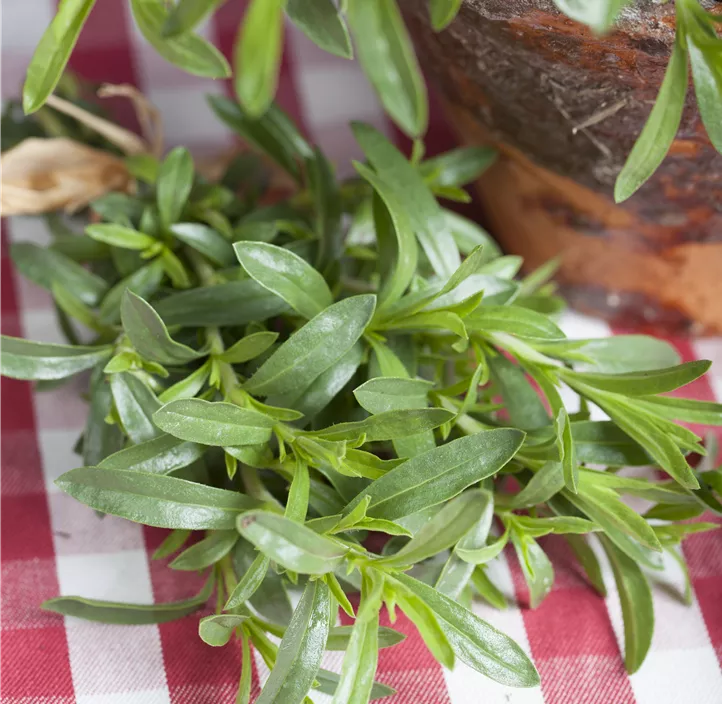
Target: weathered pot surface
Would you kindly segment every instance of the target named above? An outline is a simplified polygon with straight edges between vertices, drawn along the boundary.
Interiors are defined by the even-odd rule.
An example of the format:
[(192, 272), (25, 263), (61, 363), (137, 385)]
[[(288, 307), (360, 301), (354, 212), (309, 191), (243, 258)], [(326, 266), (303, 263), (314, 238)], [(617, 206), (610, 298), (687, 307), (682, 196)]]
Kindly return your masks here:
[[(573, 306), (608, 317), (613, 323), (676, 332), (722, 332), (722, 157), (709, 142), (697, 110), (691, 84), (680, 129), (667, 158), (651, 180), (620, 207), (612, 199), (614, 181), (649, 114), (664, 73), (674, 37), (674, 6), (639, 0), (623, 13), (616, 30), (602, 38), (560, 13), (550, 0), (465, 0), (456, 21), (438, 35), (430, 29), (426, 0), (405, 0), (402, 4), (426, 72), (442, 91), (452, 122), (465, 143), (493, 143), (503, 155), (479, 182), (479, 193), (492, 231), (509, 252), (523, 254), (530, 269), (553, 256), (564, 255), (558, 280)], [(709, 0), (701, 4), (711, 8), (716, 4)]]

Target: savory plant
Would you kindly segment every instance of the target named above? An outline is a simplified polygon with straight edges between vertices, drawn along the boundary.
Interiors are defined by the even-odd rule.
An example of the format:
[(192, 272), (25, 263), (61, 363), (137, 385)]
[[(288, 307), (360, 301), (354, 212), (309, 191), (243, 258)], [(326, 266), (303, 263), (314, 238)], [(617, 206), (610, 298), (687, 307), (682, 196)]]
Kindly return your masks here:
[[(687, 521), (709, 510), (722, 515), (722, 470), (689, 463), (706, 452), (699, 437), (676, 421), (722, 425), (722, 405), (666, 395), (704, 375), (708, 361), (681, 363), (672, 346), (641, 335), (570, 341), (553, 320), (562, 306), (550, 282), (551, 265), (518, 281), (519, 257), (503, 256), (481, 228), (437, 203), (436, 196), (454, 197), (493, 160), (487, 149), (469, 148), (410, 162), (376, 129), (357, 122), (352, 129), (367, 161), (354, 164), (359, 177), (339, 184), (327, 159), (309, 144), (274, 104), (257, 120), (230, 99), (213, 96), (210, 104), (221, 119), (287, 174), (295, 189), (270, 199), (265, 163), (247, 151), (237, 157), (217, 183), (199, 176), (188, 151), (177, 147), (162, 161), (144, 153), (125, 160), (138, 185), (135, 194), (110, 193), (91, 203), (92, 222), (79, 234), (55, 216), (50, 247), (18, 242), (10, 251), (18, 271), (53, 295), (68, 345), (2, 337), (1, 372), (47, 389), (89, 370), (89, 414), (77, 448), (83, 464), (58, 478), (59, 488), (97, 511), (172, 530), (153, 557), (172, 558), (169, 569), (207, 573), (202, 593), (187, 601), (150, 605), (110, 603), (70, 595), (52, 599), (43, 606), (58, 613), (114, 624), (160, 623), (188, 616), (215, 595), (215, 613), (200, 619), (199, 635), (213, 647), (238, 639), (243, 657), (237, 702), (250, 701), (252, 645), (272, 671), (257, 701), (301, 704), (312, 690), (328, 692), (337, 704), (366, 702), (394, 692), (374, 679), (379, 648), (395, 646), (404, 636), (378, 624), (381, 607), (408, 615), (436, 659), (450, 669), (458, 660), (506, 686), (535, 687), (540, 676), (519, 646), (469, 610), (476, 595), (502, 609), (506, 601), (487, 571), (509, 543), (517, 554), (534, 608), (554, 585), (554, 569), (537, 538), (553, 533), (565, 536), (594, 589), (605, 594), (598, 552), (607, 553), (618, 586), (625, 623), (625, 664), (631, 673), (640, 667), (650, 646), (654, 617), (647, 571), (662, 570), (664, 551), (685, 565), (679, 546), (685, 536), (717, 526)], [(346, 651), (340, 675), (320, 668), (324, 649)], [(627, 478), (618, 469), (650, 464), (662, 471), (649, 478)], [(625, 502), (630, 495), (652, 503), (643, 516)], [(355, 619), (353, 626), (336, 626), (338, 607)], [(369, 533), (388, 537), (382, 547), (371, 547)], [(90, 344), (81, 344), (77, 324), (90, 333)], [(606, 412), (608, 420), (592, 420), (593, 408)], [(288, 590), (302, 592), (293, 610)]]
[[(234, 85), (239, 99), (249, 117), (258, 118), (269, 108), (276, 91), (281, 62), (285, 16), (323, 50), (344, 58), (353, 58), (352, 36), (359, 61), (391, 118), (411, 139), (422, 139), (427, 127), (428, 107), (425, 85), (396, 0), (251, 0), (238, 34), (234, 50)], [(697, 0), (676, 0), (676, 39), (666, 74), (650, 116), (616, 181), (614, 195), (617, 202), (625, 201), (650, 177), (665, 158), (679, 127), (687, 91), (689, 64), (702, 120), (713, 146), (722, 153), (722, 44), (714, 25), (722, 21), (722, 15), (706, 11)], [(222, 4), (224, 0), (129, 0), (132, 14), (140, 32), (162, 57), (192, 74), (212, 78), (231, 77), (231, 66), (215, 47), (193, 31)], [(44, 34), (29, 67), (22, 100), (27, 114), (41, 107), (56, 86), (95, 0), (63, 0), (53, 21)], [(597, 33), (609, 31), (618, 17), (633, 0), (553, 0), (557, 7), (571, 18), (586, 24)], [(429, 0), (430, 19), (435, 30), (443, 30), (457, 15), (463, 0)]]

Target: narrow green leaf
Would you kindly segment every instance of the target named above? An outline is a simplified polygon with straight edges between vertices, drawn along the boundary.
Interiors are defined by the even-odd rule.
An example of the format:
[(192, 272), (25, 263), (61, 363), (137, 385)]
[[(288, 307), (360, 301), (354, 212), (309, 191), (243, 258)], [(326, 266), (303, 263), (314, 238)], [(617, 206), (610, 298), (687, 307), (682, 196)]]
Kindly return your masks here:
[(218, 265), (226, 267), (231, 266), (235, 261), (233, 249), (229, 241), (222, 235), (211, 227), (198, 223), (177, 223), (170, 226), (170, 230), (176, 238), (199, 252)]
[(398, 574), (393, 577), (419, 596), (436, 614), (457, 657), (475, 670), (504, 685), (522, 687), (533, 687), (539, 684), (539, 676), (533, 664), (521, 648), (511, 639), (453, 600), (445, 596), (429, 586), (404, 574)]
[(702, 532), (706, 532), (719, 529), (721, 527), (719, 524), (707, 522), (694, 522), (696, 523), (680, 524), (656, 525), (652, 528), (663, 546), (679, 544), (684, 539), (690, 535)]
[(107, 456), (96, 465), (100, 468), (105, 468), (144, 472), (154, 474), (166, 474), (190, 465), (203, 455), (205, 448), (198, 444), (181, 440), (171, 436), (163, 434), (158, 437), (133, 445)]
[[(420, 164), (419, 169), (426, 180), (437, 186), (455, 187), (462, 186), (473, 181), (490, 166), (495, 162), (498, 153), (493, 149), (488, 147), (471, 146), (458, 148), (448, 151), (424, 161)], [(457, 0), (442, 0), (448, 2), (454, 2)]]
[(579, 371), (588, 371), (610, 374), (646, 371), (680, 365), (681, 359), (675, 347), (668, 342), (644, 335), (615, 335), (610, 337), (598, 339), (552, 341), (535, 345), (540, 351), (550, 355), (574, 361), (574, 370)]
[(130, 291), (147, 300), (157, 292), (164, 275), (164, 269), (161, 261), (157, 259), (152, 261), (147, 265), (140, 268), (113, 286), (103, 299), (99, 309), (99, 321), (106, 325), (119, 323), (120, 319), (120, 309), (123, 296), (126, 290)]
[(642, 466), (650, 464), (650, 457), (634, 440), (611, 421), (581, 421), (571, 423), (578, 463), (599, 464), (607, 466)]
[(251, 116), (258, 118), (263, 114), (271, 103), (276, 92), (281, 61), (283, 30), (283, 12), (284, 2), (280, 0), (250, 0), (234, 50), (235, 90), (240, 101)]
[(259, 356), (269, 349), (279, 336), (277, 332), (263, 331), (248, 335), (242, 338), (219, 356), (220, 360), (233, 364), (246, 362)]
[(203, 589), (197, 596), (181, 601), (148, 605), (113, 602), (71, 596), (54, 598), (44, 602), (41, 606), (44, 610), (96, 622), (118, 625), (137, 625), (165, 623), (179, 619), (196, 611), (205, 605), (213, 590), (213, 580), (209, 579)]
[[(321, 668), (317, 673), (314, 685), (314, 689), (329, 695), (333, 695), (341, 677), (336, 673)], [(372, 687), (370, 697), (371, 701), (391, 696), (396, 694), (396, 690), (375, 680)]]
[(271, 105), (260, 119), (253, 119), (243, 111), (240, 105), (222, 96), (210, 95), (207, 100), (218, 117), (245, 140), (256, 146), (259, 150), (266, 154), (300, 182), (299, 159), (313, 157), (313, 152), (306, 140), (302, 137), (289, 117), (275, 105)]
[(126, 290), (121, 305), (121, 318), (124, 330), (138, 353), (146, 359), (165, 365), (182, 365), (202, 356), (202, 352), (198, 352), (183, 344), (174, 341), (170, 336), (161, 318), (151, 305), (131, 291)]
[(88, 225), (85, 231), (87, 235), (97, 241), (116, 247), (133, 250), (143, 250), (155, 245), (157, 241), (155, 238), (129, 227), (108, 223), (101, 223)]
[(598, 0), (594, 2), (587, 2), (583, 0), (553, 0), (557, 7), (571, 18), (588, 25), (597, 33), (601, 34), (609, 30), (612, 26), (620, 11), (631, 0)]
[(164, 404), (181, 399), (193, 398), (199, 393), (209, 378), (212, 367), (212, 360), (208, 359), (203, 364), (184, 378), (164, 390), (158, 397), (160, 402)]
[(563, 470), (560, 463), (551, 461), (544, 464), (533, 476), (524, 488), (514, 497), (512, 505), (515, 508), (528, 508), (544, 503), (564, 488), (565, 482)]
[(60, 79), (84, 24), (96, 0), (64, 0), (60, 5), (50, 25), (45, 31), (38, 44), (26, 71), (26, 78), (23, 90), (23, 107), (25, 114), (30, 114), (42, 107)]
[(465, 323), (469, 329), (482, 332), (505, 332), (525, 339), (538, 340), (556, 340), (564, 338), (564, 334), (547, 316), (532, 310), (518, 306), (497, 306), (486, 305), (477, 307), (474, 312), (465, 318)]
[(430, 604), (411, 589), (396, 591), (396, 596), (399, 605), (406, 615), (415, 625), (425, 644), (436, 660), (448, 669), (453, 669), (455, 662), (455, 651), (452, 647), (445, 631)]
[(573, 500), (574, 504), (579, 506), (593, 521), (605, 529), (609, 524), (633, 538), (646, 547), (652, 550), (661, 551), (661, 546), (651, 526), (635, 511), (624, 503), (613, 490), (594, 483), (588, 474), (580, 475), (579, 500)]
[(395, 0), (349, 0), (348, 5), (348, 19), (353, 32), (359, 61), (370, 80), (386, 110), (399, 127), (411, 138), (420, 137), (426, 130), (428, 119), (428, 110), (426, 90), (422, 75), (416, 59), (410, 39)]
[(486, 601), (495, 608), (502, 610), (506, 609), (507, 605), (507, 601), (504, 595), (494, 584), (488, 576), (483, 566), (481, 565), (475, 567), (471, 578), (473, 586), (477, 593)]
[(552, 588), (554, 580), (554, 572), (551, 562), (537, 542), (530, 536), (523, 532), (514, 524), (511, 530), (510, 536), (516, 551), (529, 592), (529, 606), (533, 609), (539, 606)]
[(327, 276), (336, 276), (339, 259), (343, 256), (345, 234), (342, 222), (343, 207), (340, 188), (332, 165), (319, 149), (315, 147), (313, 157), (305, 160), (306, 171), (314, 207), (314, 230), (318, 239), (318, 246), (316, 256), (316, 267)]
[(1, 338), (0, 373), (5, 376), (17, 379), (30, 380), (51, 380), (65, 378), (95, 366), (111, 357), (112, 349), (111, 345), (97, 346), (75, 346), (36, 342), (2, 335)]
[(366, 510), (370, 501), (370, 497), (366, 497), (353, 510), (345, 516), (339, 517), (339, 519), (332, 527), (331, 532), (338, 533), (351, 528), (364, 519), (366, 515)]
[[(330, 629), (326, 647), (330, 651), (346, 651), (353, 631), (353, 626), (337, 626)], [(402, 642), (406, 639), (406, 635), (391, 628), (385, 627), (379, 627), (377, 632), (378, 638), (378, 648), (381, 649), (392, 647)]]
[(617, 203), (624, 201), (632, 195), (647, 181), (664, 159), (674, 139), (680, 123), (684, 107), (688, 81), (687, 52), (683, 46), (681, 37), (677, 36), (659, 93), (648, 119), (615, 183), (614, 198)]
[(640, 668), (650, 648), (654, 627), (654, 611), (651, 590), (644, 574), (636, 562), (612, 544), (608, 539), (602, 538), (602, 543), (611, 564), (621, 603), (624, 626), (625, 651), (624, 656), (626, 671), (632, 674)]
[(191, 535), (192, 531), (183, 529), (177, 529), (170, 532), (154, 552), (151, 559), (155, 560), (164, 559), (170, 556), (182, 547)]
[(465, 562), (453, 551), (444, 566), (434, 586), (437, 591), (454, 600), (458, 600), (462, 593), (468, 585), (474, 570), (474, 566)]
[[(112, 394), (104, 373), (98, 365), (93, 371), (90, 381), (90, 404), (83, 434), (82, 451), (83, 462), (85, 466), (95, 466), (104, 458), (111, 456), (121, 448), (125, 440), (121, 431), (117, 425), (111, 425), (105, 422), (106, 417), (112, 412)], [(5, 373), (2, 365), (5, 360), (5, 348), (0, 348), (0, 373)]]
[(591, 521), (577, 516), (555, 516), (542, 518), (522, 515), (514, 515), (513, 519), (514, 523), (518, 528), (522, 529), (525, 534), (535, 538), (551, 534), (584, 534), (597, 531), (599, 527)]
[(719, 59), (719, 52), (710, 47), (698, 45), (694, 36), (687, 35), (687, 46), (691, 65), (697, 103), (704, 125), (710, 140), (717, 151), (722, 153), (722, 125), (720, 119), (722, 112), (722, 65)]
[[(427, 394), (432, 386), (430, 382), (406, 378), (392, 377), (380, 377), (370, 380), (356, 389), (354, 393), (361, 406), (371, 413), (382, 413), (393, 410), (422, 409), (428, 405)], [(435, 446), (434, 436), (430, 429), (415, 435), (394, 438), (393, 445), (399, 458), (407, 458), (415, 456)]]
[(435, 31), (440, 31), (450, 24), (456, 16), (462, 4), (462, 0), (431, 0), (430, 5), (432, 25)]
[(247, 616), (232, 614), (214, 614), (202, 618), (199, 622), (199, 637), (208, 645), (216, 647), (220, 647), (225, 645), (229, 642), (233, 635), (235, 630), (245, 622), (248, 618)]
[(360, 295), (345, 299), (334, 304), (312, 319), (289, 338), (255, 373), (245, 384), (245, 389), (251, 393), (264, 396), (275, 394), (288, 394), (307, 389), (311, 382), (347, 354), (361, 335), (372, 317), (375, 305), (375, 297), (371, 295)]
[(142, 35), (163, 58), (191, 74), (209, 78), (228, 78), (231, 74), (230, 67), (221, 53), (210, 43), (198, 35), (187, 33), (174, 37), (163, 37), (163, 28), (168, 18), (168, 11), (163, 0), (131, 0), (131, 8), (134, 19)]
[(251, 598), (261, 585), (268, 571), (270, 564), (269, 558), (262, 554), (258, 554), (232, 592), (229, 597), (223, 609), (228, 610), (242, 606), (247, 600)]
[(292, 393), (269, 397), (269, 401), (288, 407), (292, 407), (302, 413), (306, 419), (310, 420), (325, 408), (347, 384), (356, 372), (362, 361), (364, 353), (364, 347), (360, 342), (356, 342), (344, 356), (328, 368), (305, 387), (295, 389)]
[(186, 571), (195, 571), (204, 569), (214, 564), (230, 553), (238, 539), (237, 531), (213, 531), (204, 539), (186, 549), (169, 564), (169, 568)]
[(12, 244), (10, 248), (10, 254), (14, 265), (21, 274), (32, 282), (48, 291), (52, 291), (53, 283), (57, 282), (66, 289), (71, 291), (86, 305), (93, 306), (97, 304), (108, 289), (108, 283), (79, 264), (58, 251), (50, 248), (44, 248), (34, 244), (21, 242)]
[[(402, 204), (413, 229), (430, 263), (436, 274), (446, 280), (453, 275), (460, 265), (460, 257), (458, 249), (448, 227), (445, 216), (418, 172), (390, 142), (387, 138), (371, 126), (361, 123), (353, 123), (352, 127), (355, 138), (378, 175), (394, 193), (396, 202)], [(377, 2), (393, 4), (394, 0), (374, 0), (361, 3), (355, 0), (354, 4), (358, 4), (370, 8)]]
[(565, 485), (571, 491), (576, 492), (578, 480), (578, 466), (570, 419), (565, 408), (561, 406), (555, 418), (554, 424), (556, 435), (556, 441), (561, 460)]
[(170, 6), (169, 14), (162, 28), (162, 35), (165, 37), (173, 37), (191, 31), (218, 7), (225, 0), (179, 0), (177, 4)]
[(87, 306), (73, 293), (58, 283), (54, 282), (52, 288), (52, 293), (55, 305), (58, 311), (68, 317), (78, 322), (82, 325), (102, 335), (110, 335), (113, 331), (102, 325), (99, 321), (96, 313)]
[(409, 542), (396, 553), (382, 560), (381, 563), (389, 566), (402, 567), (418, 563), (456, 545), (476, 523), (489, 502), (488, 493), (479, 491), (467, 491), (444, 505), (414, 536)]
[(265, 320), (286, 311), (288, 307), (285, 302), (251, 279), (196, 288), (173, 294), (161, 300), (155, 305), (155, 309), (168, 326), (200, 327), (211, 326), (236, 326)]
[(528, 381), (523, 370), (501, 355), (489, 358), (491, 376), (501, 395), (510, 420), (513, 425), (525, 430), (531, 430), (549, 425), (551, 421), (547, 412), (538, 394)]
[(342, 666), (340, 680), (335, 692), (332, 704), (366, 704), (370, 697), (377, 665), (379, 646), (379, 611), (381, 606), (383, 590), (383, 577), (373, 572), (363, 575), (360, 604), (355, 623), (351, 631)]
[[(260, 586), (255, 585), (249, 573), (248, 591), (246, 595), (238, 594), (238, 601), (247, 599), (255, 611), (272, 623), (286, 627), (292, 616), (293, 610), (284, 583), (284, 578), (273, 569), (268, 569), (256, 578), (260, 580)], [(252, 544), (244, 539), (240, 539), (236, 545), (232, 558), (234, 570), (240, 581), (244, 581), (245, 575), (258, 567), (257, 558), (263, 557)]]
[(381, 280), (379, 295), (379, 312), (399, 299), (408, 287), (416, 271), (418, 259), (418, 248), (410, 220), (402, 201), (399, 201), (397, 193), (379, 175), (363, 164), (354, 161), (354, 168), (374, 189), (372, 212), (378, 246)]
[(587, 539), (581, 535), (574, 535), (572, 534), (565, 537), (586, 575), (590, 583), (602, 597), (606, 597), (607, 592), (599, 562)]
[[(623, 402), (618, 402), (611, 398), (600, 399), (595, 397), (595, 401), (608, 413), (621, 429), (640, 444), (658, 464), (683, 486), (689, 489), (698, 489), (699, 483), (678, 446), (678, 440), (676, 436), (670, 436), (671, 429), (679, 426), (669, 425), (672, 427), (660, 427), (659, 421), (655, 422), (654, 416), (647, 417), (643, 412)], [(684, 432), (685, 428), (679, 427), (679, 431)]]
[(304, 523), (308, 509), (310, 486), (310, 479), (307, 465), (301, 461), (297, 461), (292, 482), (290, 486), (288, 499), (286, 504), (285, 517), (293, 521)]
[(294, 24), (300, 29), (320, 48), (334, 55), (349, 59), (353, 57), (353, 52), (348, 32), (343, 18), (332, 0), (287, 0), (285, 11)]
[(301, 704), (316, 678), (328, 635), (329, 625), (330, 594), (327, 586), (321, 579), (308, 582), (282, 640), (275, 665), (255, 704)]
[(162, 226), (168, 228), (179, 220), (193, 185), (194, 171), (193, 159), (187, 149), (183, 147), (176, 147), (168, 155), (160, 166), (156, 187), (156, 196), (159, 215)]
[(249, 511), (238, 519), (237, 527), (242, 536), (270, 558), (290, 570), (303, 574), (324, 574), (337, 568), (348, 551), (342, 544), (318, 534), (306, 526), (279, 515), (265, 511)]
[(129, 373), (115, 373), (110, 376), (110, 383), (114, 404), (119, 416), (124, 430), (134, 444), (140, 443), (156, 437), (162, 433), (154, 423), (152, 417), (156, 410), (160, 407), (160, 403), (147, 385), (137, 377)]
[(94, 509), (146, 525), (165, 528), (199, 530), (228, 530), (235, 527), (235, 519), (243, 512), (255, 507), (258, 503), (242, 494), (199, 484), (168, 476), (147, 474), (138, 472), (103, 468), (86, 467), (69, 471), (56, 480), (56, 484), (66, 493)]
[(421, 408), (426, 405), (428, 392), (434, 384), (425, 380), (417, 379), (386, 377), (371, 379), (355, 389), (353, 393), (360, 405), (369, 412), (376, 414), (394, 410)]
[(200, 399), (182, 399), (165, 405), (156, 412), (153, 417), (155, 424), (164, 431), (183, 440), (218, 446), (232, 446), (251, 445), (267, 442), (271, 436), (272, 428), (275, 423), (274, 419), (260, 413), (223, 402), (211, 402)]
[(523, 432), (513, 429), (495, 429), (460, 438), (408, 460), (372, 483), (343, 509), (346, 514), (368, 495), (372, 497), (367, 514), (371, 517), (393, 520), (412, 514), (452, 498), (471, 485), (494, 474), (508, 462), (520, 447), (524, 436)]
[[(329, 587), (332, 595), (339, 605), (351, 618), (355, 618), (354, 610), (339, 581), (333, 572), (329, 572), (322, 577)], [(331, 622), (335, 623), (336, 612), (332, 610)], [(331, 648), (327, 643), (327, 649)]]
[(277, 295), (284, 300), (300, 314), (309, 319), (321, 313), (333, 303), (333, 296), (321, 274), (300, 257), (287, 249), (270, 244), (255, 242), (237, 242), (233, 247), (239, 261), (248, 274), (262, 286)]
[(635, 398), (635, 405), (639, 405), (655, 414), (667, 418), (692, 423), (698, 423), (708, 425), (722, 425), (722, 404), (718, 403), (672, 397), (657, 396)]
[(381, 441), (412, 436), (427, 430), (431, 430), (451, 420), (454, 416), (451, 412), (438, 408), (418, 408), (405, 410), (383, 412), (369, 417), (362, 421), (352, 421), (338, 424), (313, 432), (313, 436), (318, 436), (328, 440), (338, 441), (343, 440), (354, 440), (365, 435), (366, 442)]
[(509, 531), (505, 531), (503, 535), (487, 545), (475, 548), (468, 548), (457, 545), (456, 554), (464, 561), (473, 565), (480, 565), (485, 564), (496, 558), (501, 553), (508, 542), (509, 536)]
[(578, 381), (597, 389), (626, 396), (641, 396), (658, 394), (675, 390), (690, 383), (706, 373), (712, 363), (704, 359), (681, 364), (670, 368), (620, 374), (583, 373), (566, 370), (560, 372), (564, 378)]

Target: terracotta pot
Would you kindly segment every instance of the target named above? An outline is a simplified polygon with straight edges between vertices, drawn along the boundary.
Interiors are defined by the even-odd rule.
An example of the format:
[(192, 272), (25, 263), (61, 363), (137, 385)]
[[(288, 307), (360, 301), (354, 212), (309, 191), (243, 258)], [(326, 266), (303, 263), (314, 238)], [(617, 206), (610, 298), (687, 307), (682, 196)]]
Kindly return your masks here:
[(673, 3), (658, 5), (648, 0), (637, 0), (614, 32), (601, 38), (561, 14), (550, 0), (466, 0), (451, 27), (436, 35), (428, 23), (427, 0), (403, 0), (402, 5), (428, 76), (438, 85), (455, 129), (466, 144), (495, 144), (502, 156), (477, 185), (490, 229), (508, 251), (523, 255), (530, 269), (561, 253), (564, 262), (557, 280), (572, 305), (618, 324), (674, 332), (722, 332), (722, 158), (710, 144), (700, 120), (690, 86), (681, 126), (669, 156), (652, 179), (632, 198), (618, 207), (612, 199), (613, 183), (646, 119), (664, 74), (674, 35)]

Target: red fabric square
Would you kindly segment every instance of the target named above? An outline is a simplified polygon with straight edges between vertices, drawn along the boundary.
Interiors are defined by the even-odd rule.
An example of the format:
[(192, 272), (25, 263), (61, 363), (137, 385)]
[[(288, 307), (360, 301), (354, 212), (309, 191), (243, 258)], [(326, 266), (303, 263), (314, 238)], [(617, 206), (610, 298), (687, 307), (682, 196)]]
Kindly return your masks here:
[[(58, 616), (42, 610), (39, 605), (46, 600), (57, 596), (59, 590), (54, 559), (13, 560), (3, 559), (2, 564), (2, 629), (39, 629), (59, 626)], [(31, 633), (27, 633), (29, 638), (33, 637)]]
[[(9, 420), (8, 416), (3, 410), (3, 428), (2, 443), (0, 447), (0, 463), (2, 467), (2, 490), (3, 496), (39, 493), (44, 492), (44, 482), (41, 467), (41, 459), (37, 445), (35, 432), (33, 428), (23, 429), (8, 429)], [(22, 414), (18, 413), (14, 420), (22, 420)], [(5, 393), (4, 387), (1, 392)]]
[(1, 530), (2, 560), (27, 560), (41, 558), (53, 559), (54, 551), (48, 512), (47, 498), (45, 494), (33, 494), (22, 496), (2, 496), (1, 504), (2, 508), (0, 520)]
[(56, 619), (57, 625), (29, 630), (2, 630), (2, 689), (3, 701), (13, 697), (25, 697), (25, 701), (38, 701), (42, 697), (74, 697), (65, 629), (61, 620)]
[(579, 656), (561, 657), (541, 660), (536, 663), (540, 673), (545, 704), (635, 704), (635, 698), (621, 659), (618, 655), (612, 656)]

